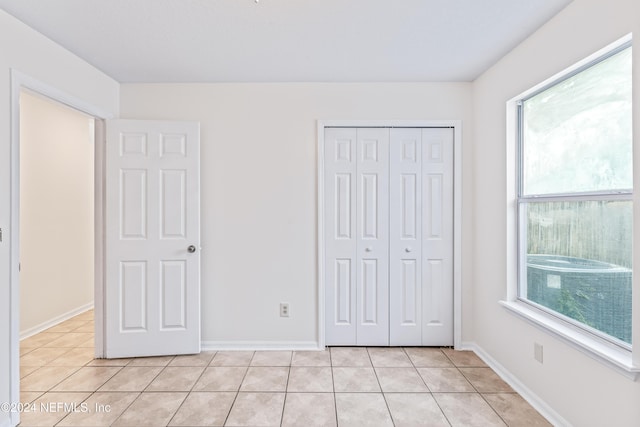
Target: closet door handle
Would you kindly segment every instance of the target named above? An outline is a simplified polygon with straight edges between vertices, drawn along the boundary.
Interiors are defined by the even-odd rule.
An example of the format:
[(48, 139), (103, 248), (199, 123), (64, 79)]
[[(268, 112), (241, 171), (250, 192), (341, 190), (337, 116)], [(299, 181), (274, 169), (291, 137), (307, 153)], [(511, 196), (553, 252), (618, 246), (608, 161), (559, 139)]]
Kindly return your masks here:
[(405, 250), (405, 252), (410, 253), (412, 250), (412, 248), (410, 247), (406, 247)]
[(372, 250), (372, 248), (370, 247), (366, 247), (365, 250), (367, 252), (371, 252)]

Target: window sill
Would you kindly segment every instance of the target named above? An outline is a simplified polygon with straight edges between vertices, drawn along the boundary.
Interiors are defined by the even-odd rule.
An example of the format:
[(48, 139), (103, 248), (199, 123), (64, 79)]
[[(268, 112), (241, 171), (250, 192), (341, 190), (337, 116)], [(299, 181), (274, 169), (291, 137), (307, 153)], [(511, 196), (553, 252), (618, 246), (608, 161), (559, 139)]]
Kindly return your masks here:
[(632, 380), (636, 381), (640, 375), (640, 367), (633, 365), (631, 352), (623, 349), (608, 345), (587, 333), (571, 327), (564, 323), (540, 312), (519, 301), (500, 301), (499, 303), (509, 311), (537, 327), (554, 335), (586, 355), (607, 366), (614, 369), (619, 373)]

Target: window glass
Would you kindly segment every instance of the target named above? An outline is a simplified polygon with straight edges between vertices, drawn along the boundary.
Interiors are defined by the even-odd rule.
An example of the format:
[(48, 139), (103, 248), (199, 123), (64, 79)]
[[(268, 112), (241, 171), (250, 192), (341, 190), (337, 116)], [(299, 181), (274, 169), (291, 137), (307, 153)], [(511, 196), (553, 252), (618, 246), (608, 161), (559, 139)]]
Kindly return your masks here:
[(632, 188), (632, 136), (631, 48), (628, 48), (524, 101), (522, 110), (523, 162), (523, 195), (602, 191)]
[(519, 113), (521, 186), (518, 200), (519, 218), (519, 298), (545, 311), (624, 347), (631, 346), (632, 324), (632, 233), (633, 222), (632, 185), (632, 93), (631, 46), (612, 55), (559, 81), (546, 89), (520, 102)]
[(526, 223), (526, 281), (522, 282), (525, 288), (522, 293), (529, 300), (631, 345), (632, 235), (632, 201), (563, 201), (555, 202), (525, 203), (522, 207)]

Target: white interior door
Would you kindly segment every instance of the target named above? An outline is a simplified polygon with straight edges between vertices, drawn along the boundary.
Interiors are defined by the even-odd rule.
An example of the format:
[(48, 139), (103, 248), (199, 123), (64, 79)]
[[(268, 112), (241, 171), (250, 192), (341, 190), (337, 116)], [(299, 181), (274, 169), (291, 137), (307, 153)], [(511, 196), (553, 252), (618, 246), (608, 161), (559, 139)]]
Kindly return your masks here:
[(105, 354), (107, 358), (196, 353), (200, 351), (200, 252), (199, 123), (115, 120), (107, 122), (106, 175)]

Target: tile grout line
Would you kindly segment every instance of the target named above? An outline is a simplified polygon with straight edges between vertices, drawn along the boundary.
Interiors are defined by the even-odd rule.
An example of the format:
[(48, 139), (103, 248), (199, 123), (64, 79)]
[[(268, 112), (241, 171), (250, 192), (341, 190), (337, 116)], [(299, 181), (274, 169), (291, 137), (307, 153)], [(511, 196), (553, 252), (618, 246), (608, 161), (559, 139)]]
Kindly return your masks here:
[(227, 413), (227, 414), (223, 423), (223, 426), (226, 426), (230, 415), (236, 402), (240, 392), (240, 389), (248, 373), (251, 363), (252, 362), (254, 357), (255, 357), (256, 351), (254, 351), (252, 356), (248, 363), (250, 365), (249, 366), (247, 366), (244, 374), (242, 380), (241, 380), (235, 393), (236, 393)]
[(330, 366), (331, 372), (332, 384), (334, 407), (334, 417), (336, 422), (336, 426), (340, 425), (339, 424), (338, 421), (337, 406), (337, 402), (335, 386), (334, 371), (333, 360), (332, 349), (333, 348), (329, 347), (329, 356)]
[(405, 347), (401, 347), (409, 359), (416, 373), (423, 383), (428, 391), (428, 393), (432, 394), (432, 391), (418, 370), (418, 368), (411, 357), (407, 352)]
[[(171, 361), (169, 361), (166, 366), (165, 365), (148, 384), (140, 391), (138, 391), (138, 396), (128, 405), (114, 421), (111, 425), (113, 425), (117, 423), (117, 422), (131, 407), (143, 394), (145, 391), (154, 380), (161, 374)], [(132, 360), (128, 362), (126, 366), (124, 367), (129, 367), (131, 363), (137, 359), (138, 358), (132, 358)], [(133, 367), (138, 367), (136, 366), (130, 366)]]
[[(368, 348), (367, 346), (366, 349), (377, 382), (384, 402), (392, 424), (395, 427), (395, 422), (394, 420), (385, 395), (375, 366), (372, 359), (369, 346)], [(403, 349), (403, 353), (404, 355), (404, 351)]]
[(478, 392), (478, 393), (480, 396), (500, 419), (501, 419), (506, 426), (508, 426), (509, 425), (506, 420), (502, 417), (489, 401), (487, 401), (487, 400), (483, 394)]
[[(72, 415), (73, 412), (71, 412), (63, 416), (58, 422), (54, 424), (54, 426), (58, 426), (67, 418)], [(83, 400), (82, 399), (81, 404), (85, 402), (92, 397), (95, 393), (95, 390), (94, 392), (90, 392), (88, 396)]]
[(478, 368), (480, 367), (468, 366), (458, 366), (445, 352), (445, 354), (451, 361), (459, 372), (471, 386), (475, 390), (475, 394), (479, 396), (499, 418), (505, 425), (509, 425), (506, 422), (495, 409), (484, 397), (477, 388), (475, 384), (473, 384), (460, 368)]
[(125, 407), (118, 416), (119, 417), (116, 417), (110, 425), (111, 426), (115, 425), (117, 422), (124, 414), (133, 404), (133, 403), (137, 401), (138, 399), (142, 394), (142, 392), (138, 391), (138, 395), (132, 400), (130, 404)]
[[(187, 400), (191, 395), (193, 393), (193, 389), (197, 383), (202, 377), (206, 371), (207, 368), (210, 362), (211, 363), (217, 352), (214, 352), (212, 357), (210, 361), (205, 365), (202, 371), (198, 377), (193, 383), (190, 388), (187, 392), (187, 394), (181, 403), (168, 421), (167, 426), (169, 426), (177, 414), (184, 405)], [(168, 368), (175, 358), (167, 365)]]
[[(453, 425), (449, 418), (434, 395), (434, 393), (428, 385), (427, 384), (427, 388), (431, 391), (431, 395), (434, 401), (444, 417), (448, 424), (451, 426)], [(449, 360), (451, 364), (455, 367), (455, 363), (449, 358), (445, 352), (440, 349), (440, 351), (444, 356), (447, 360)], [(420, 374), (421, 378), (423, 377)], [(425, 383), (426, 385), (426, 380)]]
[(281, 413), (280, 422), (280, 426), (282, 426), (284, 418), (284, 413), (287, 401), (288, 390), (289, 382), (291, 375), (291, 371), (294, 353), (292, 350), (291, 355), (289, 361), (289, 365), (288, 369), (287, 380), (285, 386), (284, 399), (282, 408)]
[[(377, 372), (376, 373), (376, 377), (379, 379), (378, 380), (379, 385), (381, 388), (381, 393), (390, 418), (393, 425), (394, 426), (396, 425), (395, 422), (393, 415), (390, 409), (389, 404), (387, 400), (387, 397), (384, 391), (382, 391), (382, 388), (380, 383), (379, 378), (377, 376)], [(375, 373), (375, 369), (374, 367), (374, 371)]]

